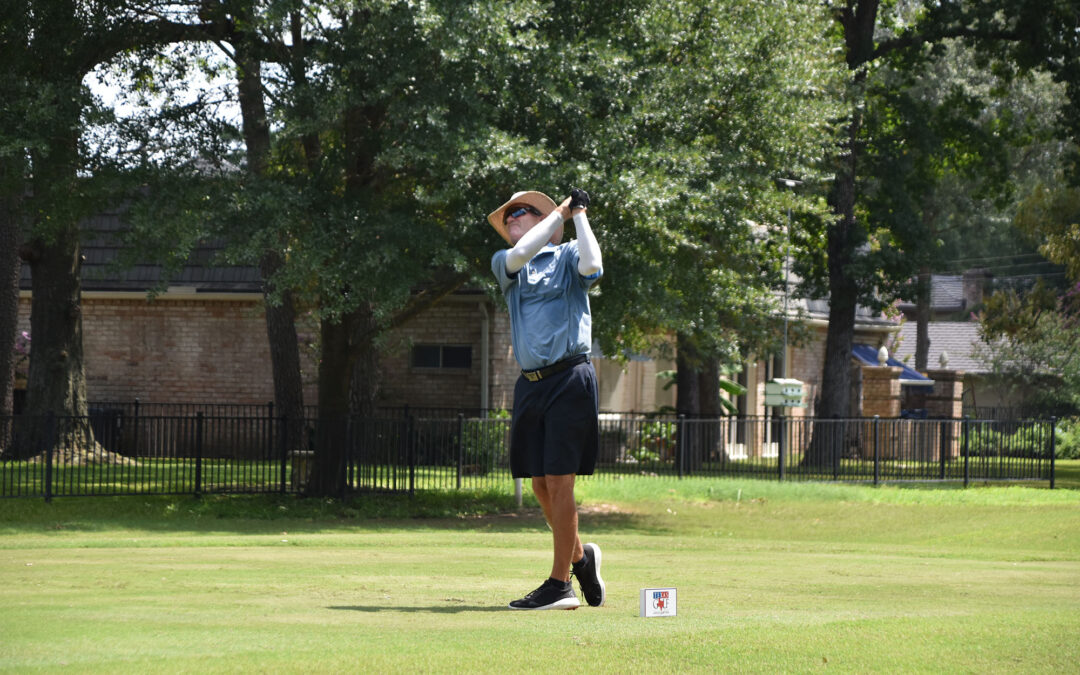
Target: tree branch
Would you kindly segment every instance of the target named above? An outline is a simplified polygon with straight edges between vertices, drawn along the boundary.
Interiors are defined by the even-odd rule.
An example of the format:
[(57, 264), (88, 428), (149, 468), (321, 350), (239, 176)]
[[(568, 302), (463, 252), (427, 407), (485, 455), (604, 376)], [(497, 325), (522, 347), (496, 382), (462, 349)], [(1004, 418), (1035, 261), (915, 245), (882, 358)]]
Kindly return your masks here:
[[(467, 272), (462, 272), (440, 281), (433, 286), (413, 295), (403, 308), (395, 314), (385, 328), (390, 331), (403, 325), (416, 316), (439, 302), (462, 286), (471, 278), (471, 274)], [(362, 340), (375, 337), (375, 331), (369, 331), (359, 336)]]
[(231, 34), (235, 28), (232, 21), (227, 19), (193, 24), (181, 23), (165, 20), (121, 22), (103, 33), (89, 36), (80, 44), (83, 48), (78, 62), (90, 68), (105, 62), (126, 51), (147, 47), (160, 46), (180, 42), (198, 42), (223, 39)]
[(1007, 41), (1016, 42), (1022, 39), (1018, 31), (1002, 29), (992, 30), (982, 30), (964, 26), (956, 26), (952, 28), (923, 33), (909, 33), (878, 43), (872, 54), (871, 60), (876, 59), (888, 53), (928, 43), (932, 43), (951, 38), (969, 38), (998, 41)]

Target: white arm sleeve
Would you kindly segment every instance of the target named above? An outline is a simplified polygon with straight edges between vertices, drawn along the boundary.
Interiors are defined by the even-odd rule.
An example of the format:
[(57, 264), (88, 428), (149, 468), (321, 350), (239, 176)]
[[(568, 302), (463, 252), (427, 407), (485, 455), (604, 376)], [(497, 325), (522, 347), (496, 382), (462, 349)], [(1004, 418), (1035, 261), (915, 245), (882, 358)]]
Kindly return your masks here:
[(585, 210), (579, 210), (573, 217), (577, 235), (579, 256), (578, 267), (579, 273), (584, 276), (591, 276), (602, 269), (602, 258), (599, 245), (591, 228)]
[(538, 253), (551, 238), (559, 226), (563, 224), (562, 217), (558, 211), (554, 211), (524, 234), (515, 246), (507, 252), (505, 261), (507, 273), (512, 275), (519, 271), (532, 257)]

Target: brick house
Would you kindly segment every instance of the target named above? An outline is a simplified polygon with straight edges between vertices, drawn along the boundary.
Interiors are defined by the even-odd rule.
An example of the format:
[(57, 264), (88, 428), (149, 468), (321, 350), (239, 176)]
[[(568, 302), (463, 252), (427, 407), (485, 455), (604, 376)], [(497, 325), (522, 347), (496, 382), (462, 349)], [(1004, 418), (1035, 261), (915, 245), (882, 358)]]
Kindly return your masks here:
[[(217, 265), (216, 259), (224, 244), (216, 241), (202, 242), (189, 261), (161, 293), (150, 299), (147, 291), (160, 285), (165, 273), (160, 265), (139, 265), (123, 271), (112, 268), (121, 247), (115, 235), (123, 226), (119, 212), (106, 212), (83, 223), (89, 237), (83, 242), (82, 307), (87, 394), (90, 402), (197, 403), (265, 404), (274, 398), (259, 272), (254, 267)], [(510, 345), (509, 320), (503, 303), (481, 291), (469, 290), (453, 295), (387, 337), (380, 363), (382, 378), (379, 403), (386, 406), (481, 408), (510, 408), (517, 369)], [(654, 377), (657, 369), (674, 368), (674, 364), (637, 359), (625, 371), (611, 360), (597, 359), (605, 410), (651, 410), (674, 401), (673, 392), (662, 392)], [(29, 266), (23, 265), (17, 330), (30, 330), (31, 284)], [(309, 353), (302, 355), (305, 404), (316, 404), (315, 358)], [(314, 342), (318, 334), (315, 324), (297, 327), (301, 344)]]
[[(110, 267), (120, 249), (112, 234), (123, 225), (114, 211), (91, 219), (85, 225), (91, 236), (83, 245), (83, 325), (88, 394), (90, 402), (199, 403), (266, 404), (274, 396), (258, 269), (215, 265), (221, 242), (203, 242), (190, 261), (160, 294), (150, 300), (146, 291), (160, 284), (164, 271), (157, 265), (140, 265), (122, 272)], [(481, 409), (510, 408), (518, 371), (510, 345), (509, 319), (502, 300), (479, 290), (464, 290), (453, 295), (386, 337), (380, 361), (381, 379), (378, 403), (384, 406)], [(635, 354), (624, 364), (595, 354), (602, 412), (651, 412), (675, 404), (675, 388), (664, 390), (658, 373), (676, 368), (673, 361)], [(824, 301), (797, 301), (812, 337), (803, 346), (788, 346), (786, 376), (805, 382), (807, 408), (790, 410), (792, 415), (813, 416), (821, 382), (828, 308)], [(737, 378), (749, 391), (735, 402), (742, 415), (766, 415), (763, 385), (780, 371), (778, 357), (749, 362)], [(900, 327), (897, 322), (859, 310), (855, 342), (879, 347)], [(310, 353), (302, 355), (306, 405), (316, 404), (315, 361)], [(21, 287), (19, 330), (29, 330), (30, 287), (29, 268), (24, 266)], [(317, 339), (317, 326), (298, 326), (301, 345)], [(861, 388), (855, 392), (852, 415), (864, 414)], [(863, 367), (853, 360), (857, 383), (862, 383)]]
[[(810, 332), (807, 340), (798, 346), (789, 345), (787, 351), (787, 366), (783, 376), (803, 381), (806, 407), (790, 409), (787, 414), (796, 417), (814, 417), (822, 381), (829, 308), (826, 300), (792, 299), (793, 308), (801, 313), (798, 320)], [(735, 401), (742, 415), (766, 416), (771, 412), (764, 404), (765, 382), (778, 376), (781, 371), (780, 356), (748, 362), (737, 380), (749, 389), (747, 395)], [(859, 306), (856, 316), (854, 341), (856, 345), (872, 346), (874, 350), (887, 342), (900, 326), (898, 322)], [(869, 366), (853, 357), (851, 362), (853, 388), (851, 417), (879, 414), (883, 411), (864, 407), (864, 374)]]
[[(977, 417), (1015, 414), (1022, 405), (1025, 392), (1008, 386), (1000, 377), (995, 377), (988, 366), (976, 356), (982, 340), (979, 330), (980, 324), (972, 318), (972, 311), (981, 305), (990, 285), (991, 277), (985, 269), (971, 269), (960, 275), (931, 275), (930, 320), (927, 325), (929, 341), (927, 364), (929, 368), (937, 367), (957, 372), (963, 382), (963, 411)], [(896, 358), (913, 365), (916, 351), (917, 326), (914, 303), (902, 302), (898, 306), (905, 318), (890, 346)]]
[[(93, 402), (130, 402), (137, 398), (143, 403), (216, 402), (259, 404), (274, 400), (259, 275), (255, 268), (210, 265), (221, 248), (221, 242), (206, 242), (195, 251), (191, 260), (158, 296), (150, 300), (146, 292), (160, 283), (164, 273), (159, 265), (141, 265), (119, 272), (110, 268), (120, 248), (114, 234), (122, 226), (117, 212), (106, 212), (84, 222), (89, 238), (83, 242), (82, 299), (83, 336), (88, 399)], [(20, 282), (19, 330), (30, 330), (31, 289), (29, 266), (24, 265)], [(314, 387), (308, 386), (304, 394), (314, 400)]]

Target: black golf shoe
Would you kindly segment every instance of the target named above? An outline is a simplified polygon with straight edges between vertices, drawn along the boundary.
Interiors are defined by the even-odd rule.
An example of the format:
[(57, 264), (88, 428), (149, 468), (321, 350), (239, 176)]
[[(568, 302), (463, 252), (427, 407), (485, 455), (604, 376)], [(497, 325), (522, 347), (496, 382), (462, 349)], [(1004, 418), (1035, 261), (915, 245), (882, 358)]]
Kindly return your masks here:
[(581, 605), (570, 582), (565, 582), (548, 577), (540, 587), (528, 594), (523, 598), (509, 603), (509, 609), (526, 610), (543, 610), (556, 609), (571, 610), (576, 609)]
[(572, 575), (577, 578), (584, 598), (589, 606), (598, 607), (604, 604), (606, 597), (606, 588), (600, 574), (602, 555), (599, 547), (593, 543), (584, 544), (584, 556), (582, 560), (572, 565)]

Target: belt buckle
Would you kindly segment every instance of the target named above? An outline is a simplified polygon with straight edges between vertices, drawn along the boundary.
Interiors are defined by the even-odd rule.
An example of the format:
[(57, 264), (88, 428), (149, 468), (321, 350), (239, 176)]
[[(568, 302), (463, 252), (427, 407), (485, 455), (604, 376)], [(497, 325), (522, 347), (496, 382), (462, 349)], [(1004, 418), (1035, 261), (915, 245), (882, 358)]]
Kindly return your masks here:
[(536, 371), (523, 371), (523, 375), (528, 381), (532, 382), (536, 382), (542, 379), (542, 377), (538, 370)]

